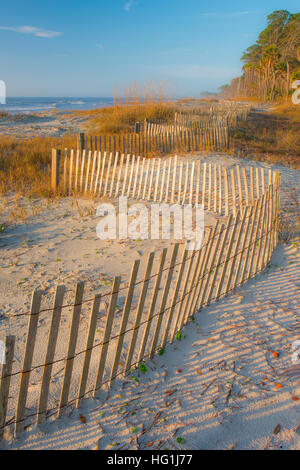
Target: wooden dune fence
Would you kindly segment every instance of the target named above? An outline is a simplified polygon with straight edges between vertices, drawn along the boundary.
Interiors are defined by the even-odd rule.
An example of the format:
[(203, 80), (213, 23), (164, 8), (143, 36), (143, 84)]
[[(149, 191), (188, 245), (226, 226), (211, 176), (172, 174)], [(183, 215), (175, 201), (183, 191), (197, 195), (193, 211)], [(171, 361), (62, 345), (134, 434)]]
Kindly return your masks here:
[(159, 120), (154, 122), (147, 120), (136, 124), (134, 132), (130, 132), (125, 134), (115, 135), (86, 136), (83, 132), (78, 138), (78, 147), (81, 151), (86, 150), (94, 150), (112, 152), (126, 153), (143, 155), (160, 154), (168, 154), (181, 151), (195, 151), (211, 149), (221, 150), (225, 150), (229, 148), (229, 127), (236, 127), (239, 119), (246, 119), (251, 111), (251, 107), (243, 105), (231, 105), (225, 105), (199, 108), (175, 113), (174, 122), (166, 122)]
[(159, 202), (183, 204), (202, 204), (205, 210), (212, 211), (221, 215), (229, 215), (230, 211), (236, 216), (237, 210), (255, 202), (271, 183), (272, 177), (272, 171), (267, 172), (262, 168), (241, 168), (237, 166), (229, 170), (224, 166), (198, 161), (191, 162), (184, 159), (180, 160), (177, 156), (165, 158), (147, 158), (133, 155), (93, 151), (65, 150), (62, 156), (59, 150), (53, 149), (52, 168), (52, 186), (54, 191), (59, 191), (66, 195), (79, 194), (90, 194), (95, 197), (113, 197), (126, 196), (130, 198)]
[(191, 110), (184, 112), (184, 111), (175, 113), (175, 125), (183, 126), (193, 128), (206, 128), (219, 125), (226, 126), (237, 126), (239, 120), (246, 120), (253, 107), (247, 106), (236, 107), (220, 106), (212, 107), (204, 109), (203, 108)]
[(182, 132), (191, 130), (200, 132), (202, 130), (221, 127), (236, 127), (239, 120), (246, 120), (251, 110), (251, 107), (244, 106), (240, 107), (229, 107), (210, 108), (207, 107), (198, 109), (194, 109), (187, 111), (176, 112), (174, 118), (174, 122), (167, 122), (160, 120), (153, 121), (145, 119), (146, 120), (137, 124), (138, 131), (147, 134), (154, 135), (158, 134)]
[(229, 132), (227, 126), (219, 125), (211, 126), (207, 128), (197, 128), (193, 129), (180, 127), (163, 126), (157, 127), (159, 125), (149, 124), (149, 131), (142, 133), (129, 133), (121, 135), (113, 135), (87, 136), (82, 133), (78, 139), (78, 149), (83, 150), (95, 150), (103, 152), (124, 153), (136, 154), (145, 156), (156, 154), (170, 154), (178, 152), (191, 152), (203, 150), (214, 150), (225, 151), (229, 146)]
[(227, 127), (236, 123), (237, 116), (235, 112), (234, 115), (222, 114), (204, 114), (186, 113), (182, 112), (180, 113), (175, 113), (174, 125), (179, 126), (183, 126), (183, 128), (206, 129), (212, 127), (221, 125)]
[(190, 122), (184, 125), (175, 122), (175, 124), (165, 123), (161, 124), (153, 122), (147, 121), (140, 123), (141, 127), (145, 134), (153, 136), (163, 134), (171, 135), (172, 133), (177, 134), (188, 132), (192, 130), (194, 134), (205, 134), (204, 130), (205, 131), (215, 130), (216, 137), (220, 132), (223, 133), (219, 129), (224, 127), (226, 135), (228, 128), (228, 124), (227, 120), (215, 122), (199, 120), (201, 121), (196, 121)]
[[(195, 204), (200, 193), (201, 183), (206, 206), (216, 213), (227, 212), (227, 216), (222, 223), (217, 222), (215, 226), (206, 230), (202, 248), (196, 251), (187, 250), (187, 246), (176, 243), (169, 248), (150, 253), (142, 268), (140, 260), (134, 262), (127, 279), (116, 276), (107, 292), (100, 291), (87, 299), (84, 292), (89, 282), (78, 282), (72, 295), (64, 286), (58, 286), (51, 305), (43, 292), (37, 290), (33, 293), (30, 311), (24, 312), (23, 317), (28, 322), (25, 346), (19, 338), (6, 336), (6, 362), (1, 371), (0, 396), (0, 438), (7, 426), (13, 426), (16, 436), (34, 421), (39, 425), (43, 424), (47, 416), (61, 416), (67, 407), (78, 406), (84, 397), (97, 396), (102, 390), (106, 390), (125, 376), (137, 381), (146, 372), (148, 359), (162, 353), (167, 344), (179, 339), (183, 328), (197, 312), (223, 296), (259, 273), (267, 266), (278, 240), (278, 225), (280, 178), (279, 174), (270, 172), (266, 175), (257, 171), (236, 168), (231, 171), (229, 180), (226, 168), (201, 165), (199, 171), (203, 178), (193, 179), (193, 192), (189, 197)], [(182, 204), (182, 191), (176, 194), (173, 188), (175, 179), (168, 175), (168, 164), (164, 175), (172, 184), (166, 200), (176, 199)], [(18, 344), (23, 356), (21, 369), (15, 357), (14, 349)], [(135, 198), (140, 188), (134, 180), (133, 193)], [(215, 176), (220, 175), (221, 186), (214, 186)], [(110, 179), (106, 188), (112, 188)], [(160, 187), (155, 191), (158, 198)], [(178, 171), (183, 167), (173, 166)], [(142, 184), (139, 196), (144, 189)]]

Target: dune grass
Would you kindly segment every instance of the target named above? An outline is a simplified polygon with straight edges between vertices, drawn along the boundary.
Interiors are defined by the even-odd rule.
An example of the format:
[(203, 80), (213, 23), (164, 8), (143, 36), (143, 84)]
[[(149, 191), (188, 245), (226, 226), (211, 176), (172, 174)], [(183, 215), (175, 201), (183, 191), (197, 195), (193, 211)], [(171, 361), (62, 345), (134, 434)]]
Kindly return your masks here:
[(282, 119), (286, 119), (291, 122), (294, 122), (300, 124), (300, 105), (285, 104), (281, 104), (272, 109), (271, 114), (276, 116)]
[[(300, 106), (292, 106), (280, 105), (265, 113), (254, 112), (246, 122), (240, 123), (239, 128), (231, 130), (231, 148), (237, 151), (239, 155), (252, 156), (253, 159), (289, 164), (296, 167), (300, 167)], [(50, 180), (51, 148), (73, 148), (77, 146), (76, 135), (58, 138), (48, 137), (35, 137), (23, 139), (6, 136), (0, 136), (0, 194), (6, 194), (14, 192), (27, 196), (51, 196)], [(97, 110), (75, 112), (89, 117), (90, 134), (124, 134), (132, 129), (134, 123), (147, 119), (155, 121), (173, 122), (175, 113), (177, 109), (176, 104), (160, 102), (121, 105)]]
[(152, 121), (163, 120), (166, 122), (171, 122), (174, 118), (176, 110), (176, 106), (169, 103), (138, 103), (140, 104), (118, 105), (111, 107), (105, 108), (91, 114), (91, 118), (89, 122), (89, 131), (104, 134), (115, 134), (124, 133), (132, 131), (135, 123), (143, 121), (147, 119)]
[(60, 138), (40, 137), (36, 137), (28, 139), (17, 139), (12, 137), (0, 136), (0, 194), (6, 194), (11, 191), (18, 192), (24, 195), (49, 196), (51, 194), (50, 187), (50, 181), (51, 149), (56, 148), (73, 147), (76, 143), (76, 137), (74, 136)]
[(251, 156), (255, 159), (275, 163), (287, 164), (296, 168), (300, 168), (300, 106), (284, 105), (279, 105), (264, 113), (256, 112), (252, 112), (247, 121), (240, 123), (237, 129), (232, 130), (231, 135), (231, 147), (236, 150), (240, 155)]
[[(0, 136), (0, 194), (6, 194), (13, 191), (21, 194), (25, 196), (51, 196), (50, 180), (51, 148), (73, 148), (77, 146), (76, 136), (65, 136), (60, 138), (44, 137), (33, 137), (21, 139), (9, 136)], [(90, 116), (90, 128), (96, 133), (108, 134), (125, 133), (131, 130), (134, 123), (145, 119), (170, 121), (174, 118), (175, 106), (165, 103), (139, 103), (132, 105), (117, 105), (113, 107), (89, 111), (76, 112), (76, 114)]]

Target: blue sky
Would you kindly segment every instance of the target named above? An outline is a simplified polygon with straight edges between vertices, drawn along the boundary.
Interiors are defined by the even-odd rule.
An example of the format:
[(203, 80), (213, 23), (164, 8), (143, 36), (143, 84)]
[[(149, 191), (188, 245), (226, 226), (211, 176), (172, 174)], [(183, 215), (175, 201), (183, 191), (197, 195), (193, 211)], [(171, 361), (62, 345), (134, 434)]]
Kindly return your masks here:
[(112, 96), (115, 86), (122, 87), (136, 81), (140, 83), (162, 80), (172, 96), (197, 96), (204, 91), (213, 91), (240, 73), (242, 52), (256, 40), (258, 34), (266, 26), (266, 16), (274, 10), (286, 9), (293, 13), (299, 11), (299, 1), (251, 0), (238, 1), (164, 0), (12, 0), (1, 2), (0, 29), (0, 79), (6, 82), (8, 96)]

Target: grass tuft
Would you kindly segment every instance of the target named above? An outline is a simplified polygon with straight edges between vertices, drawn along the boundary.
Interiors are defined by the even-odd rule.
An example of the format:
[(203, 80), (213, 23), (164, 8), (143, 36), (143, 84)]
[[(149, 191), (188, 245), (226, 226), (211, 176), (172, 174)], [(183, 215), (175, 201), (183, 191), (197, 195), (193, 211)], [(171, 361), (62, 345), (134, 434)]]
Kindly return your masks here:
[(286, 164), (298, 168), (300, 167), (300, 135), (299, 131), (300, 125), (300, 106), (289, 106), (283, 105), (271, 109), (270, 112), (252, 112), (246, 122), (240, 122), (239, 127), (231, 130), (231, 148), (237, 150), (238, 154), (242, 156), (250, 156), (255, 159), (272, 163), (277, 163)]
[(142, 104), (138, 104), (110, 107), (99, 110), (99, 112), (93, 114), (89, 122), (89, 131), (104, 134), (114, 134), (131, 132), (135, 123), (143, 121), (146, 119), (153, 121), (162, 120), (166, 122), (173, 122), (176, 109), (175, 105), (167, 103), (146, 103)]
[(26, 196), (49, 196), (51, 192), (50, 189), (50, 180), (51, 150), (53, 148), (75, 147), (76, 143), (76, 137), (51, 138), (49, 137), (36, 137), (28, 139), (19, 139), (12, 137), (0, 136), (0, 194), (6, 194), (11, 191), (18, 192)]

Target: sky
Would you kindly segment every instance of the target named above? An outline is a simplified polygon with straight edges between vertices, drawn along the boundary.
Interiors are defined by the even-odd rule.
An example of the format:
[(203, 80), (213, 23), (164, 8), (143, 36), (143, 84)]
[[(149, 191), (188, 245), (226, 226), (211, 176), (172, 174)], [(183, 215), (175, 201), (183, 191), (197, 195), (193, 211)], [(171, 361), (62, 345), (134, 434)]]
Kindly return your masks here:
[(0, 80), (5, 80), (8, 96), (71, 97), (98, 97), (113, 96), (115, 87), (129, 86), (135, 81), (141, 84), (163, 81), (165, 89), (171, 97), (196, 96), (205, 91), (213, 92), (240, 74), (242, 65), (240, 58), (244, 50), (256, 41), (258, 34), (266, 25), (266, 16), (275, 10), (286, 9), (293, 13), (299, 12), (299, 1), (254, 0), (234, 1), (215, 0), (211, 2), (198, 0), (11, 0), (2, 0), (0, 12)]

